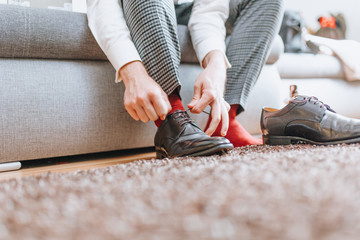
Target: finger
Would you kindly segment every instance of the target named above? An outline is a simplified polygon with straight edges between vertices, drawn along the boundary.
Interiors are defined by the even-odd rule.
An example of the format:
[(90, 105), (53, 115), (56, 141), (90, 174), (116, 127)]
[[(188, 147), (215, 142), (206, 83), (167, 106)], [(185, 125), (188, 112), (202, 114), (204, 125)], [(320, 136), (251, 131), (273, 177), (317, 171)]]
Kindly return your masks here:
[(166, 98), (156, 98), (152, 99), (154, 109), (155, 109), (157, 116), (159, 116), (161, 120), (163, 120), (167, 117), (166, 116), (171, 109), (171, 106), (166, 95)]
[(135, 110), (141, 121), (145, 123), (149, 121), (149, 118), (144, 110), (141, 106), (137, 105), (136, 107), (135, 105)]
[(227, 112), (229, 112), (231, 107), (230, 107), (229, 103), (224, 100), (225, 105), (227, 110)]
[(192, 100), (188, 105), (188, 106), (191, 110), (196, 104), (200, 98), (201, 96), (201, 90), (200, 85), (199, 87), (196, 83), (194, 86), (194, 94)]
[(166, 115), (172, 110), (172, 107), (168, 98), (168, 94), (167, 96), (165, 93), (163, 93), (164, 97), (163, 95), (164, 101), (165, 101), (167, 106)]
[(192, 109), (197, 103), (198, 103), (199, 99), (196, 99), (194, 96), (193, 98), (189, 104), (188, 103), (188, 108)]
[(152, 103), (150, 102), (147, 104), (146, 104), (144, 108), (145, 112), (150, 120), (152, 121), (156, 121), (159, 117), (154, 108)]
[(217, 101), (218, 102), (214, 102), (213, 106), (212, 104), (211, 115), (211, 121), (209, 125), (209, 127), (205, 133), (209, 135), (210, 136), (214, 133), (218, 126), (221, 119), (221, 112), (219, 102)]
[(192, 99), (192, 101), (188, 104), (188, 108), (191, 109), (197, 104), (198, 100), (196, 99)]
[(126, 108), (126, 110), (133, 119), (137, 121), (140, 119), (136, 112), (136, 111), (131, 108)]
[(191, 112), (196, 113), (201, 113), (208, 105), (214, 101), (214, 94), (211, 93), (211, 92), (208, 92), (204, 93), (193, 108), (192, 108)]
[(223, 102), (221, 112), (221, 120), (222, 124), (221, 129), (221, 136), (226, 136), (229, 126), (229, 115), (226, 104), (228, 105), (224, 100)]

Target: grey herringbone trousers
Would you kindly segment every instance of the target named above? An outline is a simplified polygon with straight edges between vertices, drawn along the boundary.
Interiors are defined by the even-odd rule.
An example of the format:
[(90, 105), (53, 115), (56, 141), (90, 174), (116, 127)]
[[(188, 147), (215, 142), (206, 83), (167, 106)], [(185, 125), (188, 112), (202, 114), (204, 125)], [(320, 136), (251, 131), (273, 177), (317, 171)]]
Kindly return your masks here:
[[(248, 96), (253, 86), (256, 82), (266, 59), (267, 53), (272, 42), (279, 29), (283, 13), (282, 0), (230, 0), (230, 14), (226, 24), (228, 34), (230, 34), (230, 40), (227, 45), (227, 49), (226, 54), (232, 66), (227, 72), (227, 80), (225, 90), (225, 100), (230, 104), (240, 104), (241, 110), (245, 109)], [(177, 34), (177, 26), (173, 0), (153, 0), (149, 1), (131, 0), (121, 0), (126, 21), (133, 41), (149, 74), (163, 89), (168, 95), (180, 86), (178, 71), (180, 60), (180, 49)]]

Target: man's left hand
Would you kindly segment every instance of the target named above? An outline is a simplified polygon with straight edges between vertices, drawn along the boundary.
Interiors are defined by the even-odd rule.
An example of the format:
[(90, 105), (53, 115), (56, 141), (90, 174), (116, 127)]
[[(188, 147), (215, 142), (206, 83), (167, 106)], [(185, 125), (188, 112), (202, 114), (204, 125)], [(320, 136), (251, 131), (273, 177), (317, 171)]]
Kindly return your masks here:
[(209, 126), (205, 133), (211, 136), (214, 132), (218, 126), (220, 122), (222, 122), (221, 131), (221, 135), (225, 136), (227, 132), (229, 124), (229, 119), (228, 112), (230, 108), (229, 104), (224, 100), (223, 95), (224, 88), (226, 77), (226, 67), (223, 53), (217, 50), (214, 50), (209, 53), (205, 57), (203, 62), (204, 70), (197, 78), (195, 82), (194, 89), (194, 95), (192, 101), (188, 105), (192, 113), (201, 113), (207, 106), (211, 106), (211, 121)]

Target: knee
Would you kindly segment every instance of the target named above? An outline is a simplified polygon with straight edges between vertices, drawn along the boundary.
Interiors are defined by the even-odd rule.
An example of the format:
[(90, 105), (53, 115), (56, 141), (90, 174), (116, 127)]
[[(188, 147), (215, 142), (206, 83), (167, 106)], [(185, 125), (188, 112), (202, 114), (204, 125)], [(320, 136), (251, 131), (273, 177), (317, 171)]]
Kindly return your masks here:
[(123, 7), (126, 12), (126, 10), (131, 11), (135, 11), (135, 10), (139, 13), (144, 13), (148, 11), (151, 9), (158, 8), (160, 5), (161, 0), (142, 1), (135, 1), (123, 0)]
[(282, 0), (270, 0), (272, 1), (268, 1), (267, 10), (269, 15), (272, 19), (275, 26), (275, 28), (277, 31), (277, 33), (280, 29), (280, 26), (283, 19), (284, 11), (284, 1)]
[(253, 12), (258, 12), (254, 15), (259, 15), (263, 16), (260, 18), (265, 19), (267, 19), (267, 23), (275, 26), (280, 25), (283, 18), (284, 12), (284, 0), (273, 0), (269, 1), (259, 0), (249, 0), (250, 4), (249, 6), (253, 8)]
[(284, 0), (273, 0), (269, 1), (259, 0), (231, 0), (230, 3), (230, 15), (238, 17), (242, 16), (242, 12), (245, 10), (246, 11), (256, 12), (255, 11), (259, 14), (263, 14), (265, 13), (270, 14), (279, 18), (283, 18), (282, 17), (284, 13)]
[(284, 13), (284, 0), (276, 0), (266, 1), (256, 0), (260, 2), (262, 2), (261, 3), (266, 11), (271, 12), (271, 14), (277, 17), (282, 19), (282, 17)]
[(284, 4), (284, 0), (273, 0), (269, 1), (259, 0), (249, 0), (248, 3), (250, 7), (253, 6), (257, 9), (267, 12), (271, 12), (274, 14), (278, 15), (282, 15), (283, 14)]
[(174, 4), (173, 0), (160, 0), (142, 1), (131, 1), (123, 0), (124, 4), (127, 3), (129, 4), (127, 5), (133, 6), (140, 10), (142, 9), (147, 10), (150, 8), (154, 9), (155, 8), (164, 8), (164, 6), (170, 5), (168, 6), (174, 5)]
[[(135, 18), (137, 22), (142, 22), (148, 23), (149, 18), (150, 19), (154, 19), (155, 20), (160, 18), (160, 16), (172, 14), (172, 11), (171, 6), (173, 9), (174, 5), (173, 0), (171, 5), (168, 3), (171, 1), (165, 0), (157, 0), (145, 1), (123, 0), (123, 7), (124, 13), (126, 20), (130, 21)], [(174, 9), (174, 13), (175, 15), (175, 11)]]
[(282, 18), (284, 14), (284, 1), (282, 0), (272, 0), (272, 3), (273, 1), (276, 5), (277, 6), (276, 11), (279, 17), (282, 19)]

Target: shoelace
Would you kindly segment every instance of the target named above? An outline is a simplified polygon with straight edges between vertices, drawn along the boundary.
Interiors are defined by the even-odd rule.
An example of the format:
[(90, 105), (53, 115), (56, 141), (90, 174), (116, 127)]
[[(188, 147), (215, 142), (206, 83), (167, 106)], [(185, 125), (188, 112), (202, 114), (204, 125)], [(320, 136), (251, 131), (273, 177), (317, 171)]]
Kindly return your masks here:
[[(204, 113), (210, 115), (211, 113), (204, 110), (205, 111), (201, 111)], [(128, 113), (126, 110), (124, 111), (122, 111), (118, 112), (122, 114), (123, 113)], [(188, 112), (192, 110), (189, 108), (186, 110), (184, 111)], [(181, 111), (180, 109), (179, 111)]]
[(312, 99), (314, 100), (314, 104), (315, 104), (319, 103), (320, 107), (320, 108), (324, 107), (328, 110), (335, 113), (335, 111), (327, 104), (326, 104), (318, 99), (317, 97), (313, 96), (312, 95), (309, 99), (309, 103)]
[[(208, 115), (211, 115), (211, 113), (204, 110), (202, 112)], [(187, 112), (193, 110), (189, 108), (185, 111)]]
[[(194, 122), (189, 116), (187, 112), (191, 111), (191, 110), (189, 107), (188, 109), (184, 111), (182, 110), (177, 110), (172, 113), (173, 115), (174, 113), (174, 119), (177, 119), (181, 117), (181, 118), (178, 122), (180, 125), (181, 126), (185, 124), (185, 123), (189, 123)], [(210, 113), (204, 110), (203, 113), (205, 113), (209, 115), (210, 115)]]
[(337, 113), (327, 104), (326, 104), (318, 99), (317, 97), (313, 96), (310, 97), (306, 96), (296, 96), (299, 97), (304, 97), (305, 99), (304, 103), (306, 101), (310, 102), (313, 101), (313, 104), (319, 104), (320, 108), (324, 107), (328, 110), (334, 113)]
[(187, 112), (187, 111), (191, 110), (189, 109), (185, 111), (181, 110), (177, 110), (175, 111), (170, 115), (173, 115), (173, 118), (178, 122), (180, 126), (182, 126), (186, 123), (192, 123), (193, 121), (189, 116)]

